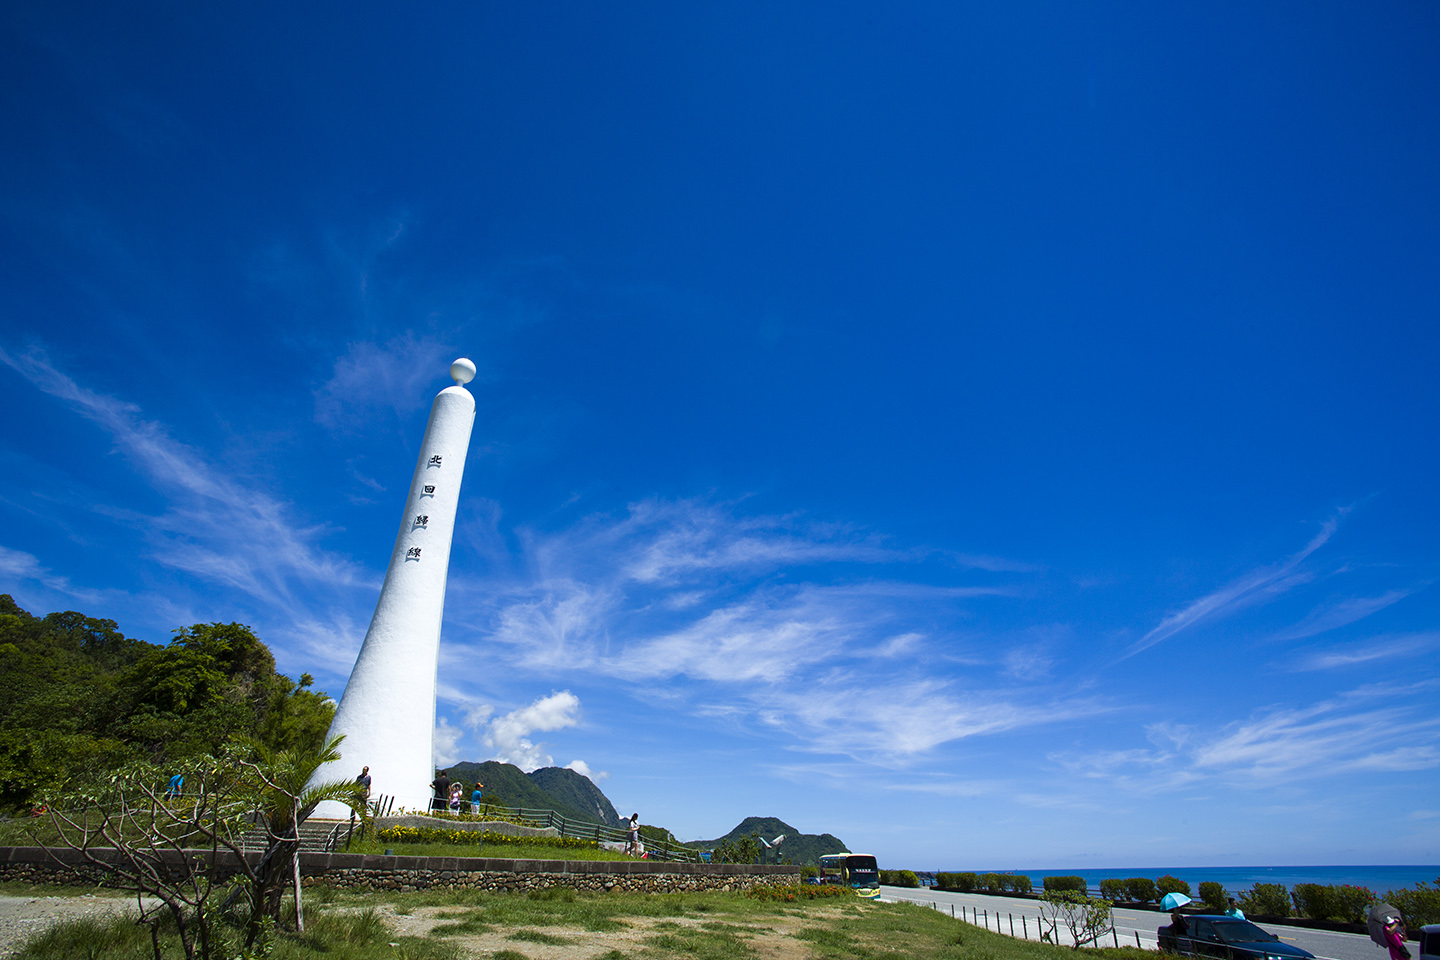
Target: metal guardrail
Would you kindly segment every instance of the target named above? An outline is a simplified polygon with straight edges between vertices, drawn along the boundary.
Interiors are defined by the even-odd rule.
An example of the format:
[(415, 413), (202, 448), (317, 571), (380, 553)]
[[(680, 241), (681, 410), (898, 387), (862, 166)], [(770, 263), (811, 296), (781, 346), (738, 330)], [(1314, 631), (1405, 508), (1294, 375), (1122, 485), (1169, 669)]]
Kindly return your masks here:
[[(484, 803), (479, 814), (469, 813), (453, 814), (448, 811), (433, 811), (421, 815), (464, 822), (489, 820), (542, 829), (549, 828), (556, 829), (560, 836), (600, 842), (623, 843), (628, 840), (628, 830), (588, 821), (574, 820), (548, 809), (500, 807)], [(683, 845), (641, 837), (646, 859), (679, 862), (701, 862), (700, 850)]]

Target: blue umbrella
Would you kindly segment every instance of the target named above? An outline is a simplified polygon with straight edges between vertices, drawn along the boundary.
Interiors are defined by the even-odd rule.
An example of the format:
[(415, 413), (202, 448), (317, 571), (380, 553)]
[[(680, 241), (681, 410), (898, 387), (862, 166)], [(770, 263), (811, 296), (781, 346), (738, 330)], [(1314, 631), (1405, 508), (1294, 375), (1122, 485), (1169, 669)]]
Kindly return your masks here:
[(1191, 898), (1179, 893), (1173, 892), (1165, 895), (1161, 902), (1162, 908), (1166, 910), (1174, 910), (1192, 902)]

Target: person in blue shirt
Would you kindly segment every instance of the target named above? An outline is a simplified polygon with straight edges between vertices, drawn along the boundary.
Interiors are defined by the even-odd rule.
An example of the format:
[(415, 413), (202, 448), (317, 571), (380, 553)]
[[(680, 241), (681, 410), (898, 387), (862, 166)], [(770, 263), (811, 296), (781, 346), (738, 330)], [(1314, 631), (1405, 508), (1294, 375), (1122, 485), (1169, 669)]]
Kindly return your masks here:
[(176, 798), (180, 796), (183, 790), (184, 779), (182, 774), (177, 773), (170, 778), (164, 795), (164, 799), (168, 800)]
[(479, 782), (476, 782), (470, 798), (472, 813), (478, 815), (480, 811), (481, 802), (482, 798), (483, 784)]
[(1242, 920), (1246, 919), (1244, 913), (1238, 906), (1234, 897), (1228, 898), (1228, 908), (1225, 912), (1225, 916), (1231, 917)]

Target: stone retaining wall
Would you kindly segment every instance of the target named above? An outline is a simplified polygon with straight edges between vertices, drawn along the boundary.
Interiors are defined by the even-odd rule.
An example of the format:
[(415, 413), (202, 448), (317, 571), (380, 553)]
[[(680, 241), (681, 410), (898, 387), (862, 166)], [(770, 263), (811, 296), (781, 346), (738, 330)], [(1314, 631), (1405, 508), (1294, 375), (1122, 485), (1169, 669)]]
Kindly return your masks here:
[[(796, 866), (673, 863), (640, 861), (579, 861), (449, 857), (414, 857), (332, 853), (303, 853), (299, 856), (303, 886), (326, 886), (354, 890), (463, 890), (518, 891), (566, 887), (583, 891), (622, 891), (656, 893), (717, 890), (742, 890), (758, 886), (798, 884), (800, 868)], [(87, 886), (103, 881), (103, 870), (85, 864), (84, 857), (75, 851), (27, 847), (0, 848), (0, 880)], [(239, 862), (229, 853), (215, 856), (212, 867), (222, 879), (239, 872)], [(209, 851), (171, 852), (164, 859), (180, 872), (188, 859), (212, 860)], [(97, 855), (110, 859), (115, 851), (96, 851)], [(259, 853), (246, 855), (251, 864), (259, 862)]]

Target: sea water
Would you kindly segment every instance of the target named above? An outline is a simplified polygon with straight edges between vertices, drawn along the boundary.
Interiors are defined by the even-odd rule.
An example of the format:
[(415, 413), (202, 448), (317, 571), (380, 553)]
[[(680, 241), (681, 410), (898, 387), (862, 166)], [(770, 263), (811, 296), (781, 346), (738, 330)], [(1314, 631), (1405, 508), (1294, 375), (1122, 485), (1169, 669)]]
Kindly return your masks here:
[(1327, 885), (1352, 885), (1365, 887), (1378, 894), (1414, 886), (1421, 881), (1440, 886), (1440, 865), (1345, 865), (1337, 866), (1175, 867), (1123, 867), (1100, 869), (1013, 870), (974, 871), (1023, 874), (1030, 877), (1037, 893), (1042, 890), (1044, 876), (1062, 875), (1083, 877), (1092, 892), (1098, 892), (1100, 880), (1111, 878), (1147, 877), (1153, 879), (1167, 874), (1189, 882), (1192, 896), (1198, 898), (1199, 883), (1206, 881), (1220, 882), (1232, 896), (1248, 890), (1256, 883), (1280, 884), (1289, 889), (1300, 883), (1315, 883)]

